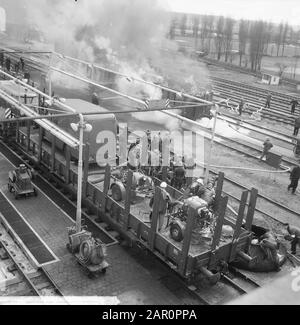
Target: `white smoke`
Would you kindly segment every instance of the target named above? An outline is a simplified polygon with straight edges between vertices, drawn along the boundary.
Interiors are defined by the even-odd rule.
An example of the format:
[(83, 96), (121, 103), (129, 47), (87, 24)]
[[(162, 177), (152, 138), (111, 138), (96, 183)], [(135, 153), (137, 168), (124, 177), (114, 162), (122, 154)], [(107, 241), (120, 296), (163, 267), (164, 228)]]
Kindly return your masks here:
[[(46, 40), (55, 44), (57, 52), (82, 59), (126, 74), (130, 76), (154, 82), (158, 74), (162, 76), (161, 83), (177, 90), (195, 94), (200, 92), (201, 87), (205, 87), (208, 77), (207, 70), (199, 63), (185, 57), (177, 52), (177, 45), (173, 42), (166, 39), (169, 28), (170, 19), (171, 15), (164, 9), (159, 0), (81, 0), (76, 2), (72, 0), (23, 0), (27, 11), (27, 17), (28, 23), (33, 21), (44, 34)], [(124, 78), (117, 78), (117, 85), (118, 90), (134, 97), (140, 98), (159, 99), (163, 97), (160, 88), (134, 81), (129, 81)], [(163, 113), (152, 113), (135, 114), (138, 119), (164, 124), (170, 129), (178, 128), (178, 122), (174, 122), (171, 118)], [(62, 62), (57, 62), (57, 67), (82, 76), (87, 76), (86, 68), (79, 65), (68, 66)], [(85, 87), (82, 82), (72, 81), (68, 78), (62, 77), (55, 73), (53, 77), (55, 81), (68, 87)], [(15, 3), (20, 0), (10, 0)]]

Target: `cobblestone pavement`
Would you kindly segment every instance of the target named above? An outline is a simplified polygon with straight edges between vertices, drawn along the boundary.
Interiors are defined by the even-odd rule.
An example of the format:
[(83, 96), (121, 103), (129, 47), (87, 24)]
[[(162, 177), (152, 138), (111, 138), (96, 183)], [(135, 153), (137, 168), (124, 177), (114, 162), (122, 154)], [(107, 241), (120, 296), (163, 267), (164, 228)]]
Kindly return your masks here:
[(16, 200), (12, 194), (8, 193), (7, 186), (8, 171), (15, 168), (0, 154), (0, 187), (6, 196), (29, 223), (36, 232), (59, 259), (59, 261), (45, 266), (61, 291), (66, 296), (115, 296), (120, 304), (181, 304), (184, 302), (180, 292), (176, 290), (177, 286), (164, 285), (163, 282), (168, 278), (169, 270), (150, 254), (141, 251), (137, 251), (118, 245), (108, 247), (107, 251), (108, 255), (107, 260), (110, 265), (105, 275), (102, 275), (94, 279), (89, 279), (82, 268), (76, 261), (75, 257), (70, 254), (66, 248), (66, 244), (68, 240), (66, 228), (73, 223), (63, 211), (58, 207), (45, 195), (38, 189), (38, 197), (33, 197)]

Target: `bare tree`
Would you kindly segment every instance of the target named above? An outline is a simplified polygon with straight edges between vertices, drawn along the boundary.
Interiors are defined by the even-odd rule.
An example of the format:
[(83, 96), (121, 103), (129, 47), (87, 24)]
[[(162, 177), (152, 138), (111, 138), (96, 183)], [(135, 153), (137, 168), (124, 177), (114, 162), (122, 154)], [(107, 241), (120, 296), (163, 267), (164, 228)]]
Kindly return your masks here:
[(184, 14), (181, 19), (180, 25), (181, 35), (184, 36), (186, 35), (187, 23), (187, 16), (188, 15)]
[(208, 35), (208, 17), (209, 16), (205, 15), (203, 17), (202, 15), (201, 24), (201, 43), (202, 49), (204, 48), (205, 40), (207, 39)]
[(175, 37), (176, 31), (176, 18), (172, 18), (170, 25), (169, 33), (169, 37), (172, 41)]
[(261, 66), (261, 62), (263, 55), (263, 51), (265, 43), (265, 23), (262, 21), (254, 21), (256, 22), (252, 22), (249, 35), (250, 43), (250, 53), (251, 69), (254, 71), (260, 70)]
[(277, 33), (276, 33), (274, 38), (277, 48), (277, 56), (279, 56), (279, 53), (280, 47), (282, 43), (282, 38), (284, 26), (282, 22), (278, 27), (278, 29)]
[(268, 55), (269, 47), (269, 45), (272, 41), (273, 31), (273, 27), (274, 29), (273, 23), (269, 23), (264, 23), (264, 44), (263, 53), (264, 55)]
[(289, 27), (288, 23), (285, 23), (282, 34), (282, 42), (281, 40), (282, 46), (282, 52), (281, 56), (285, 55), (284, 54), (285, 46), (287, 41), (287, 37), (289, 29)]
[(216, 29), (215, 42), (217, 54), (217, 59), (220, 60), (221, 58), (222, 53), (224, 44), (224, 34), (223, 36), (224, 24), (225, 20), (223, 16), (220, 16), (218, 19)]
[(198, 41), (199, 25), (199, 17), (197, 14), (195, 17), (194, 15), (193, 24), (193, 35), (195, 39), (195, 49), (197, 49), (198, 45)]
[(229, 18), (229, 17), (225, 19), (224, 33), (224, 42), (225, 58), (225, 62), (229, 61), (228, 60), (228, 56), (232, 49), (233, 30), (234, 25), (235, 21), (231, 18)]
[(239, 25), (239, 31), (238, 35), (239, 39), (239, 57), (240, 55), (239, 65), (241, 66), (243, 54), (244, 56), (246, 53), (246, 48), (248, 39), (249, 31), (249, 21), (244, 20), (240, 20)]
[(208, 34), (207, 32), (208, 40), (208, 46), (207, 51), (210, 52), (211, 46), (211, 41), (214, 30), (214, 24), (215, 16), (211, 15), (208, 15), (207, 18), (207, 26)]
[(283, 63), (278, 62), (274, 64), (276, 65), (274, 66), (278, 67), (278, 73), (280, 78), (282, 77), (284, 72), (288, 67), (289, 66)]

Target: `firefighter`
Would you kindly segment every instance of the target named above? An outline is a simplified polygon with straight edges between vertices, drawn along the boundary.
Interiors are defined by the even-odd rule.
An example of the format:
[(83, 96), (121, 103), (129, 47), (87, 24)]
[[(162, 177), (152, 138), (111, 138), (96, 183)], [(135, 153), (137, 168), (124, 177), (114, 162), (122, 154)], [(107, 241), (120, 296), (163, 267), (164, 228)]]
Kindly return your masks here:
[(291, 253), (294, 255), (296, 255), (297, 244), (298, 245), (300, 246), (300, 228), (295, 226), (292, 226), (287, 223), (283, 225), (287, 226), (288, 235), (285, 236), (285, 239), (291, 241)]
[(241, 116), (243, 111), (244, 105), (244, 98), (241, 98), (238, 108), (239, 114), (239, 116)]
[(20, 63), (22, 71), (24, 71), (25, 65), (24, 59), (21, 57), (20, 59)]
[(129, 148), (128, 161), (128, 167), (133, 170), (138, 170), (140, 166), (141, 149), (140, 144), (140, 140), (138, 137), (135, 142), (131, 144)]
[(266, 109), (267, 107), (270, 108), (270, 105), (272, 97), (271, 93), (269, 92), (267, 95), (265, 107)]
[(204, 190), (203, 194), (199, 196), (202, 199), (207, 202), (208, 206), (209, 207), (214, 205), (215, 192), (214, 188), (215, 180), (211, 180), (213, 181), (208, 182)]
[(298, 182), (300, 177), (300, 166), (295, 166), (292, 170), (290, 176), (290, 180), (291, 182), (288, 187), (288, 192), (292, 187), (292, 194), (295, 194), (296, 190), (298, 186)]
[(19, 66), (20, 68), (19, 63), (20, 62), (16, 62), (15, 65), (15, 73), (18, 74), (19, 72)]
[(295, 120), (294, 126), (294, 130), (293, 135), (296, 136), (297, 136), (299, 131), (300, 125), (300, 116), (298, 116)]
[(205, 192), (205, 188), (203, 179), (200, 178), (196, 180), (198, 181), (192, 183), (190, 187), (190, 192), (189, 192), (191, 196), (197, 196), (201, 197), (204, 193)]
[(277, 271), (281, 270), (280, 269), (280, 261), (277, 252), (279, 248), (279, 244), (277, 241), (275, 236), (269, 231), (262, 235), (259, 239), (259, 243), (266, 257), (267, 258), (274, 263), (275, 266)]
[(262, 159), (266, 156), (273, 146), (273, 145), (268, 137), (267, 137), (264, 143), (263, 144), (263, 148), (262, 155), (261, 155), (260, 159), (262, 162)]
[(185, 169), (182, 162), (181, 161), (177, 163), (174, 169), (174, 174), (171, 183), (171, 185), (177, 189), (181, 189), (185, 183)]
[(99, 105), (99, 98), (98, 94), (94, 92), (92, 95), (92, 103), (95, 105)]
[(159, 232), (162, 228), (164, 224), (164, 220), (167, 212), (168, 204), (171, 203), (171, 198), (169, 194), (166, 190), (167, 186), (167, 184), (166, 182), (162, 182), (160, 185), (160, 189), (161, 189), (160, 193), (159, 202), (158, 212), (159, 216), (158, 230)]
[(293, 101), (292, 99), (290, 103), (291, 107), (291, 114), (294, 114), (296, 106), (300, 103), (295, 99), (293, 99)]

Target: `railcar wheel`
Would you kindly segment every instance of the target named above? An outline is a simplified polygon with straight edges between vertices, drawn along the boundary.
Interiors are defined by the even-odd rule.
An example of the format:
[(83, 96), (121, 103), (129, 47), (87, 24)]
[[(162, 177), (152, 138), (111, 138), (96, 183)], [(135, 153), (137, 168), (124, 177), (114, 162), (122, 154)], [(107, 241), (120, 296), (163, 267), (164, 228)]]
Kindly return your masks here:
[(170, 235), (172, 239), (178, 242), (181, 242), (183, 239), (183, 232), (182, 228), (177, 224), (175, 223), (171, 225), (170, 230)]

